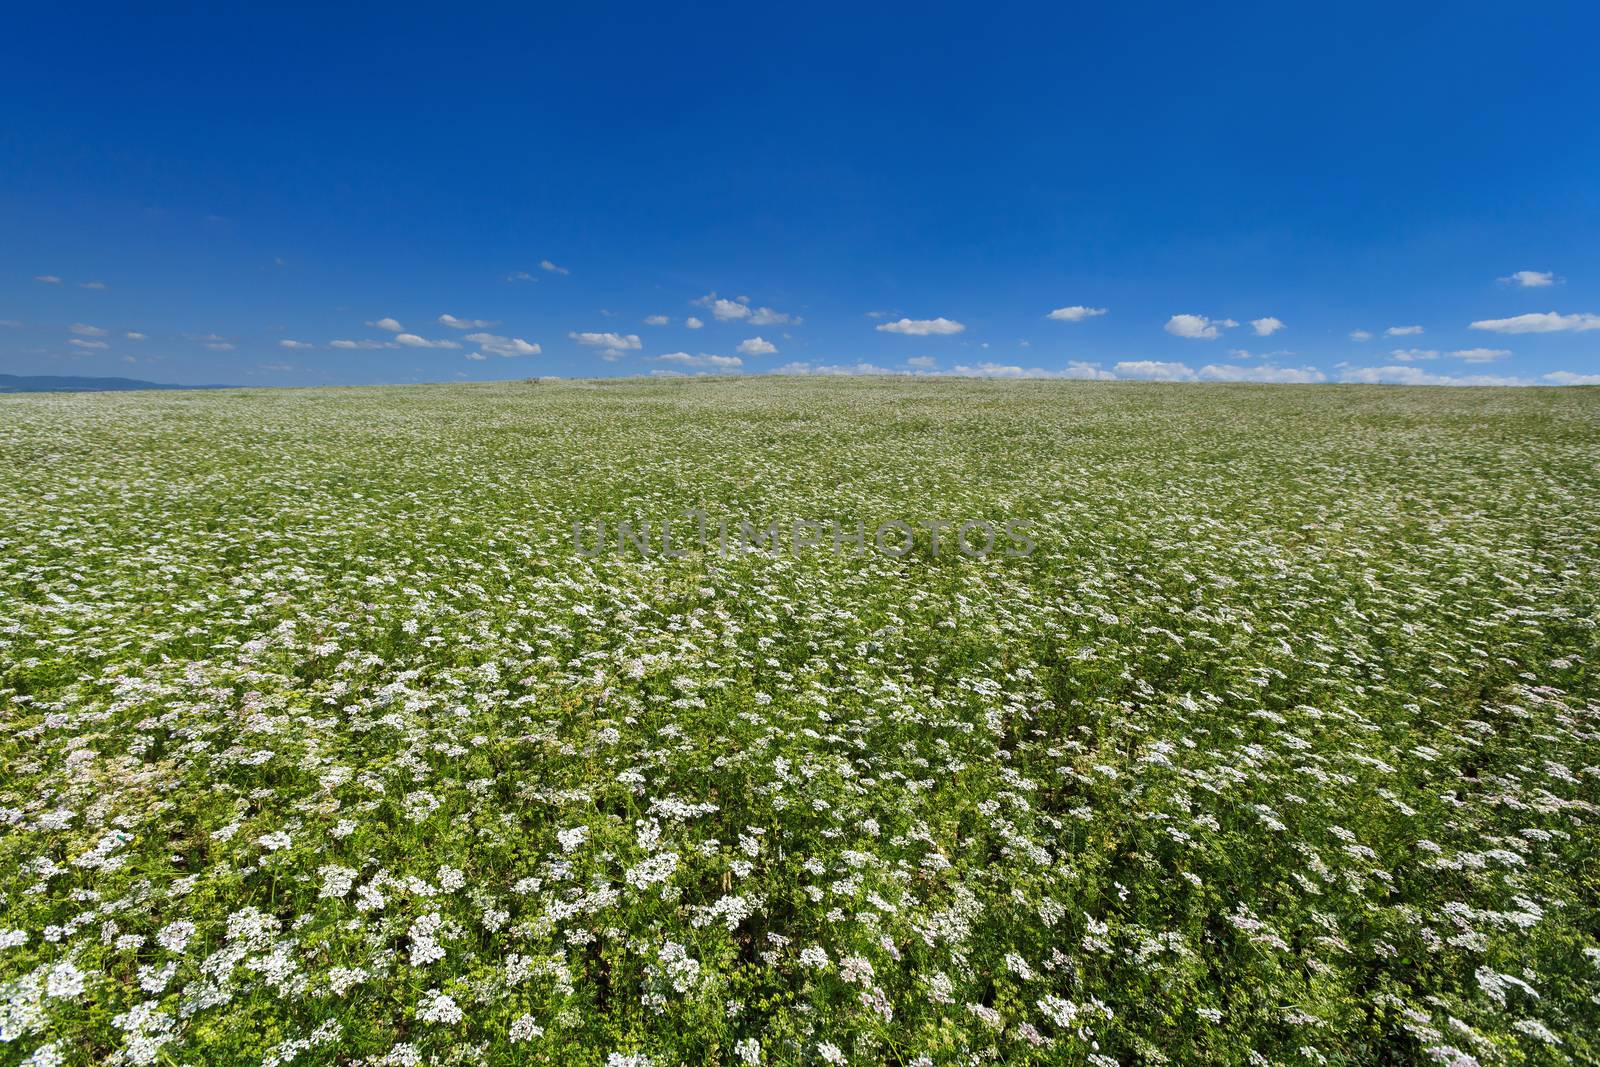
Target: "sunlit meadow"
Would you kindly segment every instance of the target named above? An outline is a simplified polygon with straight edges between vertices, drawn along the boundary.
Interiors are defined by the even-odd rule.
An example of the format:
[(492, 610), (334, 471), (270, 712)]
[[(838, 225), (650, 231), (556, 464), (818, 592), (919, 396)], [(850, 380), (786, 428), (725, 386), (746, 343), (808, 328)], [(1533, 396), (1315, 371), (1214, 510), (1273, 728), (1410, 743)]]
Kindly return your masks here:
[[(1595, 1063), (1600, 1057), (1600, 392), (954, 381), (738, 379), (0, 398), (0, 1062), (36, 1064), (1095, 1064)], [(919, 540), (911, 552), (579, 553), (573, 522), (671, 520), (693, 510), (755, 521), (1027, 521), (1035, 550), (971, 558)]]

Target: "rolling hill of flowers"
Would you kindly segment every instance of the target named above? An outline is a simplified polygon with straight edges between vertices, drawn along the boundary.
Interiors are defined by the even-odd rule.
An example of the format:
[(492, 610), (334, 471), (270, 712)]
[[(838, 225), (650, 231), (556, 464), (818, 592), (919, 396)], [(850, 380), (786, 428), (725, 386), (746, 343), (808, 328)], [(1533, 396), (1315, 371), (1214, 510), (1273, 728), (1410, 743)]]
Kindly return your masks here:
[[(0, 1063), (250, 1065), (1148, 1064), (1595, 1064), (1600, 1050), (1600, 392), (887, 380), (731, 379), (0, 398)], [(1027, 533), (990, 552), (966, 552), (954, 535), (971, 524)]]

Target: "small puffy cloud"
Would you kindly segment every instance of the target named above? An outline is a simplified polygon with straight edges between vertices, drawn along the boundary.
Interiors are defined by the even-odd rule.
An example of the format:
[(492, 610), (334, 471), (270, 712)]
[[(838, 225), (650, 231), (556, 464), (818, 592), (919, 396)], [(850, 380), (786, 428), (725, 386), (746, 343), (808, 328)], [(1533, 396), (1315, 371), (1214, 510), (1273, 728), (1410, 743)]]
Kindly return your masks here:
[(1196, 379), (1196, 373), (1188, 366), (1180, 362), (1155, 361), (1151, 360), (1135, 360), (1115, 363), (1114, 370), (1119, 376), (1164, 381), (1192, 381)]
[(1092, 317), (1107, 315), (1108, 308), (1096, 308), (1078, 305), (1072, 305), (1055, 309), (1048, 313), (1047, 318), (1057, 321), (1080, 322)]
[(642, 345), (641, 339), (635, 334), (622, 335), (614, 332), (569, 332), (569, 338), (581, 345), (617, 351), (641, 349)]
[(1414, 336), (1422, 334), (1425, 330), (1419, 325), (1409, 325), (1405, 326), (1390, 326), (1384, 332), (1384, 337)]
[(1582, 374), (1566, 371), (1556, 371), (1544, 375), (1542, 380), (1557, 385), (1600, 385), (1600, 374)]
[(448, 339), (432, 340), (410, 333), (402, 332), (396, 334), (394, 340), (397, 344), (413, 348), (442, 349), (458, 349), (462, 346), (457, 342)]
[(488, 333), (477, 332), (467, 335), (466, 340), (478, 344), (483, 351), (507, 358), (536, 355), (541, 352), (541, 347), (536, 343), (530, 343), (521, 338), (500, 336)]
[(649, 315), (644, 320), (645, 324), (652, 326), (665, 326), (669, 324), (670, 320), (666, 315)]
[(80, 287), (89, 290), (105, 290), (107, 287), (105, 283), (101, 281), (96, 280), (80, 283)]
[(933, 369), (936, 365), (936, 361), (934, 357), (926, 356), (918, 356), (916, 357), (911, 357), (905, 360), (906, 365), (913, 368), (922, 369)]
[(801, 319), (768, 307), (752, 307), (749, 296), (741, 296), (732, 300), (718, 297), (714, 292), (690, 302), (696, 306), (708, 308), (716, 320), (725, 322), (746, 321), (753, 325), (769, 325), (798, 324)]
[(398, 347), (395, 343), (364, 339), (362, 340), (335, 340), (330, 342), (330, 347), (343, 350), (369, 350)]
[(69, 331), (80, 336), (95, 337), (102, 337), (107, 335), (108, 330), (84, 323), (74, 323), (69, 326)]
[(1470, 363), (1483, 363), (1490, 362), (1507, 357), (1512, 354), (1511, 350), (1479, 347), (1452, 351), (1450, 355)]
[(1321, 371), (1313, 367), (1281, 367), (1266, 365), (1243, 366), (1224, 364), (1209, 364), (1200, 368), (1199, 377), (1207, 380), (1283, 384), (1311, 384), (1324, 382), (1327, 378)]
[(464, 353), (465, 358), (472, 361), (485, 361), (489, 358), (485, 352), (469, 352)]
[(1578, 332), (1600, 328), (1600, 315), (1587, 313), (1561, 314), (1553, 312), (1529, 313), (1508, 318), (1480, 320), (1471, 323), (1469, 328), (1494, 332), (1517, 334), (1527, 333)]
[(758, 336), (744, 340), (737, 346), (737, 350), (744, 355), (753, 356), (774, 354), (778, 352), (777, 346)]
[(1164, 328), (1167, 332), (1176, 336), (1191, 339), (1215, 339), (1221, 336), (1221, 329), (1232, 328), (1238, 324), (1232, 319), (1212, 320), (1204, 316), (1189, 314), (1175, 314), (1170, 317)]
[(544, 271), (561, 275), (570, 275), (570, 269), (559, 266), (548, 259), (542, 259), (539, 264), (540, 268)]
[(466, 330), (470, 329), (479, 330), (494, 326), (499, 323), (486, 320), (476, 319), (462, 319), (449, 314), (441, 314), (436, 321), (440, 324), (458, 330)]
[(1372, 332), (1362, 329), (1350, 331), (1349, 338), (1358, 342), (1364, 342), (1370, 340), (1373, 336)]
[(62, 280), (59, 276), (45, 274), (35, 276), (36, 281), (46, 284), (61, 284)]
[(131, 340), (145, 340), (147, 335), (138, 331), (127, 331), (123, 334), (125, 338)]
[(1341, 372), (1340, 381), (1347, 383), (1413, 385), (1477, 386), (1516, 386), (1532, 384), (1528, 379), (1483, 375), (1454, 376), (1429, 373), (1416, 366), (1393, 365), (1381, 367), (1346, 368)]
[(365, 322), (367, 326), (386, 330), (396, 333), (400, 333), (404, 332), (404, 326), (392, 317), (385, 317), (374, 321)]
[(1520, 270), (1498, 280), (1501, 284), (1517, 286), (1523, 288), (1537, 288), (1550, 287), (1558, 283), (1558, 279), (1550, 272)]
[(704, 326), (704, 322), (696, 316), (691, 316), (685, 319), (685, 326), (690, 329), (699, 329)]
[(1275, 317), (1268, 316), (1249, 321), (1256, 335), (1264, 337), (1272, 335), (1285, 327), (1284, 323)]
[(1410, 349), (1395, 349), (1390, 352), (1392, 357), (1403, 362), (1410, 362), (1432, 360), (1438, 358), (1440, 354), (1438, 350), (1412, 348)]
[(657, 361), (671, 363), (680, 366), (726, 370), (737, 368), (743, 366), (743, 361), (740, 357), (709, 354), (692, 355), (685, 352), (676, 352), (654, 357)]
[(965, 330), (965, 324), (943, 317), (915, 320), (908, 318), (902, 318), (896, 321), (878, 324), (875, 329), (881, 332), (887, 332), (910, 336), (944, 336), (957, 334)]
[(512, 272), (506, 276), (505, 281), (509, 283), (526, 282), (533, 282), (537, 281), (536, 277), (527, 271), (520, 270)]
[(752, 325), (760, 326), (769, 325), (784, 325), (793, 324), (798, 325), (802, 320), (798, 317), (766, 307), (758, 307), (752, 311), (748, 321)]
[(279, 347), (292, 350), (301, 350), (310, 349), (314, 347), (312, 343), (289, 339), (285, 339), (278, 342)]
[(269, 372), (278, 373), (284, 373), (296, 370), (294, 365), (283, 363), (258, 364), (258, 369)]
[(80, 338), (71, 338), (68, 343), (79, 348), (86, 349), (107, 349), (109, 346), (106, 342), (97, 340), (87, 340)]
[(203, 346), (209, 350), (219, 352), (228, 352), (235, 351), (236, 347), (234, 343), (223, 341), (217, 342), (208, 342)]

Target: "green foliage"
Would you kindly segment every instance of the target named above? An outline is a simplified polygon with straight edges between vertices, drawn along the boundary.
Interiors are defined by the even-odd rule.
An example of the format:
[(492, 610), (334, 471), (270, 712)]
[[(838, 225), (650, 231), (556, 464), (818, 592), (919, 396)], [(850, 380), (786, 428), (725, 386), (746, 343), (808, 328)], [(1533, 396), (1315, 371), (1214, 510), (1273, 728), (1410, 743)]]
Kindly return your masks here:
[[(643, 1064), (1582, 1063), (1600, 1060), (1600, 647), (1600, 394), (1590, 390), (1458, 390), (1004, 382), (743, 380), (0, 397), (0, 1062), (43, 1064)], [(903, 521), (920, 529), (911, 553), (579, 554), (572, 522), (678, 521), (695, 509), (733, 521)], [(1029, 521), (1036, 550), (974, 558), (936, 548), (926, 522)]]

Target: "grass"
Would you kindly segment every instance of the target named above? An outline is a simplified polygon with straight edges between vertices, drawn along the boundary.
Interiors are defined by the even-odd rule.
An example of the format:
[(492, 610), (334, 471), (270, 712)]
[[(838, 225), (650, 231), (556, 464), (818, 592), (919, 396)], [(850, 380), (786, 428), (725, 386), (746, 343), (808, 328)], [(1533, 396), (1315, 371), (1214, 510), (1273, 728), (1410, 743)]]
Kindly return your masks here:
[[(1600, 1060), (1600, 641), (1600, 391), (881, 380), (729, 379), (0, 398), (0, 1062), (218, 1064), (1400, 1063), (1588, 1063)], [(572, 523), (677, 522), (751, 522), (912, 525), (911, 552), (579, 553)], [(1033, 551), (966, 557), (927, 523), (1025, 522)]]

